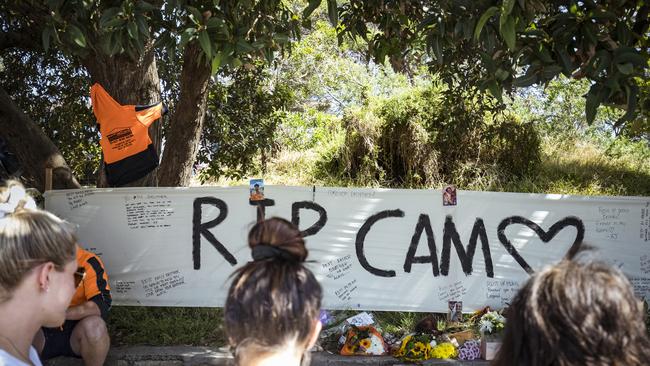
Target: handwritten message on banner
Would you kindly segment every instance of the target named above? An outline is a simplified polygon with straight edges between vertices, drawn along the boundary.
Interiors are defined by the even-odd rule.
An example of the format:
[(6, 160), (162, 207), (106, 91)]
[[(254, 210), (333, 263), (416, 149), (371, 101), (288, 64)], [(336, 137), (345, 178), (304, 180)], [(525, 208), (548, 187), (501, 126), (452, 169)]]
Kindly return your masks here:
[(447, 301), (462, 301), (464, 310), (469, 311), (488, 305), (497, 308), (506, 306), (532, 273), (559, 260), (583, 241), (598, 249), (595, 256), (619, 268), (629, 277), (638, 296), (650, 299), (650, 197), (598, 197), (458, 191), (456, 206), (442, 206), (442, 191), (295, 187), (265, 186), (265, 200), (249, 202), (248, 187), (224, 188), (131, 188), (54, 191), (46, 193), (46, 208), (77, 225), (81, 245), (101, 254), (109, 273), (115, 304), (159, 306), (224, 306), (229, 277), (235, 268), (251, 260), (245, 237), (253, 223), (262, 217), (281, 216), (295, 223), (305, 235), (311, 261), (308, 265), (324, 287), (324, 306), (328, 308), (447, 312)]

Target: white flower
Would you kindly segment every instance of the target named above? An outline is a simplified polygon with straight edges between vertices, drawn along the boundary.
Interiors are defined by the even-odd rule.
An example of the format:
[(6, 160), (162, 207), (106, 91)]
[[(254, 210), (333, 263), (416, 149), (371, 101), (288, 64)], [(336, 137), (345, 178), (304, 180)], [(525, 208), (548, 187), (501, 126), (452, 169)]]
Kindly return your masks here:
[(493, 328), (493, 324), (490, 320), (486, 319), (481, 319), (479, 323), (480, 328), (479, 328), (481, 333), (485, 334), (487, 333), (488, 334), (492, 332)]
[(371, 345), (366, 351), (367, 354), (377, 355), (381, 355), (385, 353), (385, 350), (381, 341), (381, 339), (377, 338), (377, 336), (373, 334), (370, 335)]

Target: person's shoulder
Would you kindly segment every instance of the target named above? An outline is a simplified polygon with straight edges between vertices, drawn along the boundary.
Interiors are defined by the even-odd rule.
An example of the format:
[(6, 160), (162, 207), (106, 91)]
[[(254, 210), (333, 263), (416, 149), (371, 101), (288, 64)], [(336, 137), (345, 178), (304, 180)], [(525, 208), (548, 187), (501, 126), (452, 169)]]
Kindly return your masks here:
[[(27, 364), (20, 360), (14, 357), (10, 354), (2, 349), (0, 349), (0, 366), (23, 366), (27, 365)], [(36, 363), (32, 358), (31, 350), (30, 348), (30, 360), (36, 366), (41, 366), (40, 360), (39, 362), (38, 360), (38, 356), (36, 356)]]
[(77, 251), (77, 260), (79, 263), (86, 262), (90, 259), (93, 258), (100, 258), (94, 253), (86, 250), (78, 246)]

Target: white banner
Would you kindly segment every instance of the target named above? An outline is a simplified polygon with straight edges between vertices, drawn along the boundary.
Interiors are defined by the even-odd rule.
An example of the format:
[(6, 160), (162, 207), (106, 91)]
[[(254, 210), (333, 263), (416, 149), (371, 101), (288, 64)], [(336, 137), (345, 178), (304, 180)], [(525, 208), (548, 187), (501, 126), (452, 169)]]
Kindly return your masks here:
[[(312, 263), (308, 264), (324, 287), (324, 308), (447, 312), (448, 301), (463, 301), (464, 311), (490, 306), (498, 309), (505, 306), (531, 273), (559, 260), (583, 238), (585, 243), (598, 248), (597, 257), (624, 270), (641, 298), (650, 298), (650, 197), (603, 197), (458, 191), (457, 206), (443, 206), (441, 190), (358, 189), (266, 186), (266, 199), (257, 203), (263, 205), (265, 217), (280, 216), (297, 223), (304, 232)], [(250, 203), (248, 187), (227, 188), (133, 188), (54, 191), (46, 193), (46, 208), (77, 225), (81, 245), (99, 254), (106, 264), (115, 304), (158, 306), (224, 306), (229, 277), (235, 268), (252, 259), (246, 241), (248, 230), (262, 211)]]

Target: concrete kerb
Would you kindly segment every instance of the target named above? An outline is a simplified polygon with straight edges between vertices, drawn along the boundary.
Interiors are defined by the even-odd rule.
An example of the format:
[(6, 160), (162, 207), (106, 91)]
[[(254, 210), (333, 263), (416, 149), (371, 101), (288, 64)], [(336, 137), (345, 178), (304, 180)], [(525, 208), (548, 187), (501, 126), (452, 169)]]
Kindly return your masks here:
[[(116, 347), (111, 349), (105, 365), (112, 366), (195, 366), (203, 365), (222, 366), (233, 366), (232, 357), (228, 349), (224, 348), (181, 346), (160, 347), (144, 346), (130, 346), (128, 347)], [(390, 356), (371, 357), (349, 356), (342, 356), (325, 352), (313, 352), (311, 366), (366, 366), (370, 365), (385, 366), (402, 366), (404, 363)], [(441, 365), (487, 366), (490, 362), (486, 361), (431, 360), (421, 363), (428, 366)], [(71, 358), (58, 358), (45, 362), (45, 366), (83, 366), (82, 360)]]

